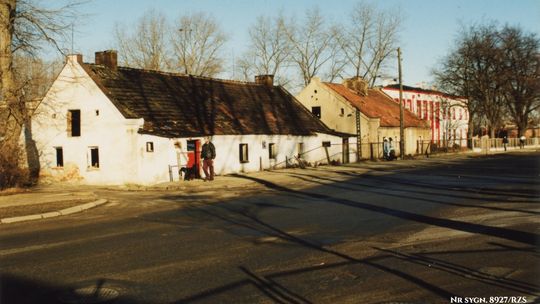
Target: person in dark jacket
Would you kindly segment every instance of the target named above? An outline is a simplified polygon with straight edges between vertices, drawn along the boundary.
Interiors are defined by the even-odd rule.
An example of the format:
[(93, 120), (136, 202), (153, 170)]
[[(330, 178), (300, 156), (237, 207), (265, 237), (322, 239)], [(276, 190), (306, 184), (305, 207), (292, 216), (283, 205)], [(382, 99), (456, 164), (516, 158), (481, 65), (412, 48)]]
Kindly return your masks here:
[(202, 147), (201, 152), (201, 158), (203, 161), (203, 169), (205, 176), (205, 181), (207, 180), (212, 181), (214, 178), (214, 171), (213, 160), (215, 159), (216, 155), (215, 147), (211, 141), (210, 142), (210, 137), (205, 137), (205, 142)]
[(504, 151), (508, 151), (507, 150), (508, 139), (507, 136), (504, 136), (502, 141), (504, 149)]

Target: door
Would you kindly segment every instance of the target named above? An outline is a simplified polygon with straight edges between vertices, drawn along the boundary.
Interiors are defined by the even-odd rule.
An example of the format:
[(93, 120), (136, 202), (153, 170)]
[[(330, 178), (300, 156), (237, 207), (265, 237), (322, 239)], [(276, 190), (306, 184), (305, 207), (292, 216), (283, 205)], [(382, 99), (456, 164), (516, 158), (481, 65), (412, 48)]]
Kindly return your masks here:
[(342, 141), (342, 145), (343, 149), (342, 154), (343, 163), (349, 163), (349, 139), (347, 138), (343, 138)]
[(201, 151), (199, 150), (201, 149), (200, 140), (187, 140), (187, 152), (188, 158), (187, 167), (190, 168), (194, 167), (195, 169), (195, 173), (197, 178), (200, 178), (200, 162), (201, 164), (200, 155)]

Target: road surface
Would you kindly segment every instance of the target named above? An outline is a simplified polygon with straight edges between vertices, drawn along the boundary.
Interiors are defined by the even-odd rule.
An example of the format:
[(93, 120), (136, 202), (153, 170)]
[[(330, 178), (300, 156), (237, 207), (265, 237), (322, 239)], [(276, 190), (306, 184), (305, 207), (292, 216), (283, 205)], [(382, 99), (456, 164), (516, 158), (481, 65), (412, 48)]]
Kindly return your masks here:
[(463, 157), (377, 163), (334, 167), (287, 170), (240, 176), (256, 182), (252, 188), (200, 192), (158, 191), (132, 192), (96, 189), (97, 196), (108, 198), (110, 203), (80, 214), (35, 222), (0, 226), (0, 303), (443, 303), (471, 301), (505, 301), (509, 303), (532, 303), (540, 298), (539, 209), (540, 169), (538, 152), (476, 157)]

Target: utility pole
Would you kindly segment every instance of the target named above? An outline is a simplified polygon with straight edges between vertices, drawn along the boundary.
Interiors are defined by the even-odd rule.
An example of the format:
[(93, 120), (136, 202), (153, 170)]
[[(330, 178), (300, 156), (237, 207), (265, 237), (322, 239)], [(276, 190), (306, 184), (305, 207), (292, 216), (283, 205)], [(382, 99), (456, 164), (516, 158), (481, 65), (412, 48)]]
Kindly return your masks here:
[(403, 98), (402, 72), (401, 63), (401, 52), (400, 48), (397, 49), (398, 55), (398, 61), (399, 83), (399, 94), (400, 116), (400, 157), (403, 161), (405, 153), (404, 151), (405, 147), (404, 125), (404, 119)]

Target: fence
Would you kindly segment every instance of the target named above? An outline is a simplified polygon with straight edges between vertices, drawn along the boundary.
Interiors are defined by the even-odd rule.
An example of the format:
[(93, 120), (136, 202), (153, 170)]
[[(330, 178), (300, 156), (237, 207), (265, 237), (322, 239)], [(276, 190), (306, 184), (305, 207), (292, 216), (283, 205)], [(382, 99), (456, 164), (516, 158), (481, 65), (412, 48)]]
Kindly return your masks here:
[[(494, 151), (505, 151), (505, 146), (502, 138), (489, 138), (462, 139), (445, 141), (442, 140), (438, 141), (432, 141), (428, 140), (424, 141), (417, 141), (417, 154), (429, 155), (430, 154), (451, 153), (473, 151), (478, 152), (485, 151), (483, 152)], [(540, 138), (534, 137), (536, 138), (526, 138), (522, 145), (519, 138), (508, 138), (508, 143), (505, 145), (507, 150), (538, 146), (540, 142)]]

